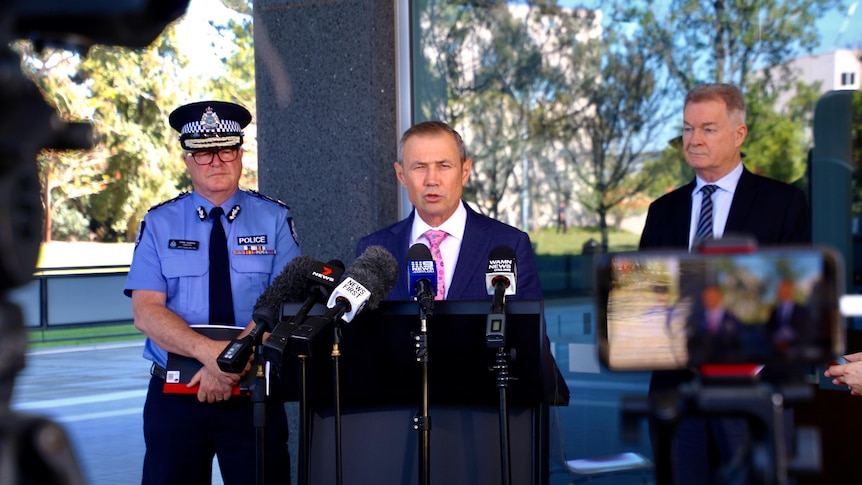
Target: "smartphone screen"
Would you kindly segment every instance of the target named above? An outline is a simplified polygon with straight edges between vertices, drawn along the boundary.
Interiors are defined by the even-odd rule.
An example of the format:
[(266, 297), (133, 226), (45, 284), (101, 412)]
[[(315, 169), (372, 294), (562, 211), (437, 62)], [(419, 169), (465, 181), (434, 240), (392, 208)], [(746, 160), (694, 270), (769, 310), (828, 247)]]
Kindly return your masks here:
[(613, 370), (663, 370), (689, 368), (705, 364), (726, 364), (749, 363), (780, 365), (803, 365), (827, 362), (843, 352), (843, 322), (837, 305), (842, 282), (836, 253), (827, 248), (800, 248), (763, 249), (754, 253), (706, 255), (683, 252), (630, 252), (605, 254), (597, 263), (597, 303), (599, 319), (599, 352), (603, 363)]

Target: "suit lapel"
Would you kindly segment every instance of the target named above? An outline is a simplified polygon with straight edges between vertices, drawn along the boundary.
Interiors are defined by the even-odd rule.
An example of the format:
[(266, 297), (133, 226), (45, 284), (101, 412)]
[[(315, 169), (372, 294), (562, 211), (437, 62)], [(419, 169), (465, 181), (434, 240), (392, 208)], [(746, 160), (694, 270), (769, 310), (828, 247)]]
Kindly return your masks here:
[(415, 208), (409, 216), (397, 224), (393, 225), (391, 229), (392, 236), (391, 240), (395, 242), (393, 246), (388, 248), (398, 263), (398, 280), (396, 284), (396, 288), (390, 294), (389, 299), (404, 300), (409, 300), (408, 275), (407, 276), (406, 257), (410, 242), (410, 235), (413, 223), (413, 219), (415, 212)]
[(745, 232), (746, 228), (745, 223), (750, 213), (756, 207), (754, 200), (756, 192), (755, 188), (756, 182), (755, 177), (748, 170), (744, 168), (739, 181), (735, 190), (724, 231), (725, 236), (737, 232)]
[(679, 192), (680, 198), (675, 202), (672, 214), (672, 220), (669, 225), (673, 235), (672, 245), (687, 248), (689, 244), (689, 237), (691, 225), (692, 197), (692, 193), (696, 185), (694, 180), (688, 184)]
[(487, 263), (488, 249), (487, 220), (480, 217), (466, 204), (464, 204), (467, 212), (464, 234), (461, 244), (458, 260), (449, 290), (446, 299), (461, 299), (473, 275), (486, 272), (483, 266)]

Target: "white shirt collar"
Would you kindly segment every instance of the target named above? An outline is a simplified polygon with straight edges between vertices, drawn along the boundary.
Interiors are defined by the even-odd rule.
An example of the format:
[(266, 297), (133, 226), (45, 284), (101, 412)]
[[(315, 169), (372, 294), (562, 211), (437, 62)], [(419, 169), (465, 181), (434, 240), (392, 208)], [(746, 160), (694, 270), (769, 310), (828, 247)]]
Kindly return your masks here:
[(462, 201), (458, 206), (455, 211), (444, 223), (437, 227), (432, 227), (425, 222), (414, 209), (414, 216), (410, 240), (410, 246), (416, 243), (420, 238), (424, 238), (424, 234), (427, 230), (432, 229), (442, 230), (448, 233), (447, 238), (451, 237), (461, 241), (463, 237), (465, 229), (467, 213)]
[(696, 176), (696, 186), (693, 195), (699, 194), (702, 187), (706, 185), (715, 185), (719, 188), (732, 194), (733, 194), (743, 171), (743, 164), (740, 162), (732, 171), (720, 179), (712, 183), (708, 183), (698, 176)]

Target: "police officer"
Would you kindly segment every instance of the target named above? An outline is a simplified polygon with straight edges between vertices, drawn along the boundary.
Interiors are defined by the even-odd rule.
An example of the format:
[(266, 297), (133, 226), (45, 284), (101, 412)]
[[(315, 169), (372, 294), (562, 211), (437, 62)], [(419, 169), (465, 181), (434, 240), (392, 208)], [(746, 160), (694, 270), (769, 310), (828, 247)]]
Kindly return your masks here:
[[(255, 301), (291, 259), (301, 254), (289, 210), (284, 204), (238, 187), (242, 166), (243, 129), (252, 119), (247, 109), (236, 104), (216, 101), (204, 101), (181, 106), (169, 115), (170, 125), (179, 132), (184, 159), (194, 190), (150, 209), (141, 224), (124, 293), (132, 299), (135, 326), (147, 336), (143, 356), (154, 363), (144, 410), (145, 454), (143, 484), (207, 484), (211, 482), (213, 455), (217, 455), (225, 485), (245, 485), (256, 482), (256, 432), (253, 416), (253, 405), (249, 398), (232, 394), (241, 376), (222, 372), (215, 361), (227, 343), (206, 337), (189, 325), (223, 324), (244, 327), (251, 322)], [(266, 483), (289, 483), (289, 463), (287, 451), (287, 424), (283, 404), (276, 399), (267, 400), (264, 457)], [(188, 382), (189, 393), (165, 393), (167, 352), (195, 359), (204, 365)]]

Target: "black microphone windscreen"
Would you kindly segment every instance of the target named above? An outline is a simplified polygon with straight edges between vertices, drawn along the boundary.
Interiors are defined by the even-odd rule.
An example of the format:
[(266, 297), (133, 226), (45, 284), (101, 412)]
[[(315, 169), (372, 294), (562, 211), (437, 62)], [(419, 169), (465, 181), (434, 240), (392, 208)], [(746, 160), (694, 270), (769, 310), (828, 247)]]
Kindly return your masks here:
[(353, 263), (345, 272), (344, 277), (350, 277), (368, 289), (371, 294), (366, 305), (366, 310), (373, 310), (377, 308), (380, 302), (394, 287), (398, 276), (398, 266), (394, 256), (381, 246), (369, 246)]
[(290, 261), (267, 289), (259, 297), (254, 308), (256, 312), (259, 308), (279, 309), (282, 302), (301, 302), (307, 298), (309, 292), (307, 276), (318, 263), (313, 257), (302, 255)]
[(489, 260), (495, 260), (508, 259), (512, 260), (516, 259), (516, 254), (513, 248), (507, 246), (501, 245), (494, 248), (489, 254)]
[(410, 247), (406, 257), (408, 266), (410, 261), (424, 261), (433, 260), (433, 257), (431, 253), (429, 248), (425, 244), (417, 243)]

